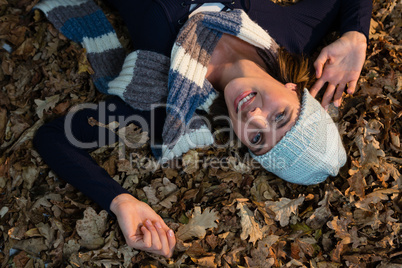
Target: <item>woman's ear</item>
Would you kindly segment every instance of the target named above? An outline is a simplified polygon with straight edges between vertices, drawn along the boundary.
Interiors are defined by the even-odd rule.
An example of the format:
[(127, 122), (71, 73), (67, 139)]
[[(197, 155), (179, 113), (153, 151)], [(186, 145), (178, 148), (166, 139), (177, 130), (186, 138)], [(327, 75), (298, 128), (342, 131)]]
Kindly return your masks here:
[(293, 83), (287, 83), (286, 82), (285, 87), (293, 91), (296, 91), (297, 89), (297, 85)]

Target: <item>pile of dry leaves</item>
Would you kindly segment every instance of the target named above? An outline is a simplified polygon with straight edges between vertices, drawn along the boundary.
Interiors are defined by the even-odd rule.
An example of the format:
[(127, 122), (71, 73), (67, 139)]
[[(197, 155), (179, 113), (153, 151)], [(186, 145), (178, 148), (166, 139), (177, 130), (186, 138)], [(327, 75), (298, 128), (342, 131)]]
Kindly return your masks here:
[[(95, 89), (89, 77), (92, 70), (82, 48), (57, 32), (38, 11), (31, 11), (37, 1), (23, 0), (0, 0), (0, 254), (1, 267), (166, 267), (192, 266), (218, 267), (401, 267), (402, 263), (402, 148), (400, 140), (402, 125), (402, 35), (402, 2), (395, 0), (375, 0), (367, 58), (356, 95), (346, 97), (337, 115), (342, 138), (347, 150), (348, 160), (338, 176), (318, 185), (306, 187), (287, 183), (259, 168), (254, 168), (235, 156), (240, 153), (237, 147), (191, 151), (185, 155), (180, 168), (154, 168), (150, 162), (133, 165), (151, 154), (146, 144), (136, 151), (126, 151), (132, 159), (118, 160), (119, 144), (101, 148), (92, 153), (94, 158), (118, 181), (133, 194), (153, 207), (176, 233), (178, 242), (174, 256), (170, 260), (128, 248), (115, 220), (70, 185), (59, 179), (47, 166), (32, 146), (32, 138), (36, 130), (45, 122), (66, 113), (73, 105), (85, 102), (96, 102), (103, 97)], [(119, 33), (125, 48), (130, 46), (126, 32), (119, 17), (111, 11), (106, 11), (108, 17)], [(138, 139), (139, 130), (130, 130), (133, 140)], [(225, 161), (223, 166), (213, 165), (214, 161)]]

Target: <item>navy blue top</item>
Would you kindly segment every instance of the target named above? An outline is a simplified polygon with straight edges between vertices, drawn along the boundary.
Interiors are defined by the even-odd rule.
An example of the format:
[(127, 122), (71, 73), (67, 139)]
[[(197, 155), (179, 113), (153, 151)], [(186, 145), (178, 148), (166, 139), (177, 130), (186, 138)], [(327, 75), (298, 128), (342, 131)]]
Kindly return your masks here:
[[(116, 116), (130, 117), (134, 114), (142, 116), (148, 122), (152, 122), (151, 128), (155, 131), (153, 138), (160, 139), (164, 118), (164, 111), (159, 111), (154, 121), (150, 119), (150, 113), (133, 109), (117, 97), (107, 100), (105, 107), (113, 104), (113, 109), (106, 108), (103, 114), (93, 109), (85, 109), (75, 115), (69, 127), (73, 136), (79, 141), (88, 143), (96, 142), (91, 148), (83, 149), (70, 142), (64, 128), (65, 118), (60, 118), (41, 127), (34, 138), (34, 145), (44, 160), (56, 173), (61, 178), (70, 183), (110, 213), (110, 203), (117, 195), (128, 192), (109, 176), (89, 155), (89, 151), (103, 145), (113, 143), (117, 139), (114, 134), (96, 126), (92, 127), (88, 123), (88, 118), (92, 117), (105, 124), (109, 124), (108, 120), (115, 121)], [(343, 34), (348, 31), (360, 31), (368, 38), (369, 26), (372, 8), (372, 0), (303, 0), (294, 5), (283, 7), (275, 4), (268, 0), (230, 0), (223, 3), (229, 8), (242, 8), (281, 45), (291, 52), (308, 54), (313, 51), (322, 39), (329, 31), (337, 29)], [(155, 51), (170, 57), (170, 52), (176, 36), (181, 26), (187, 20), (190, 3), (216, 2), (216, 0), (142, 0), (138, 1), (116, 0), (110, 0), (110, 4), (117, 9), (127, 25), (135, 48)], [(102, 142), (100, 137), (102, 132), (106, 135), (106, 139)]]
[[(272, 37), (281, 45), (291, 52), (308, 54), (312, 52), (327, 33), (332, 30), (339, 30), (340, 34), (350, 31), (358, 31), (363, 33), (368, 41), (369, 30), (372, 8), (372, 0), (303, 0), (293, 5), (284, 7), (267, 0), (226, 0), (221, 2), (228, 8), (239, 8), (245, 10), (249, 17), (269, 32)], [(141, 1), (109, 0), (110, 5), (117, 9), (127, 25), (131, 38), (136, 49), (152, 50), (169, 56), (175, 39), (179, 30), (188, 17), (190, 4), (198, 3), (219, 2), (215, 0), (145, 0)]]

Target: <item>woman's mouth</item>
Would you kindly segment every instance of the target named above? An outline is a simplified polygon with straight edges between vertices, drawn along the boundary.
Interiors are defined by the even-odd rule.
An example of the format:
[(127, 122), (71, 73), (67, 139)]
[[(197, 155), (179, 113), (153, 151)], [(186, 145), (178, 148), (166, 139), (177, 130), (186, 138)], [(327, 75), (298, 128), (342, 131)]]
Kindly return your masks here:
[(243, 109), (248, 103), (250, 103), (257, 93), (256, 92), (248, 91), (249, 92), (245, 92), (239, 96), (235, 99), (234, 107), (236, 107), (236, 113), (237, 113)]

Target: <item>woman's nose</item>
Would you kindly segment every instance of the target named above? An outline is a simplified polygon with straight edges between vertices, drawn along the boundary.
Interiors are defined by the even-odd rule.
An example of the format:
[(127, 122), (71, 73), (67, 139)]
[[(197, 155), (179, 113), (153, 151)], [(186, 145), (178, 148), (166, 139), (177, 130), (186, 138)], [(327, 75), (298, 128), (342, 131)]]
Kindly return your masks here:
[(247, 121), (248, 121), (253, 124), (256, 128), (262, 129), (267, 127), (267, 122), (266, 117), (263, 113), (261, 109), (257, 107), (258, 108), (254, 108), (254, 109), (247, 112)]
[(251, 110), (247, 111), (247, 115), (246, 115), (248, 119), (252, 119), (253, 117), (261, 115), (262, 112), (260, 108), (258, 107), (254, 107), (256, 108), (250, 109)]

